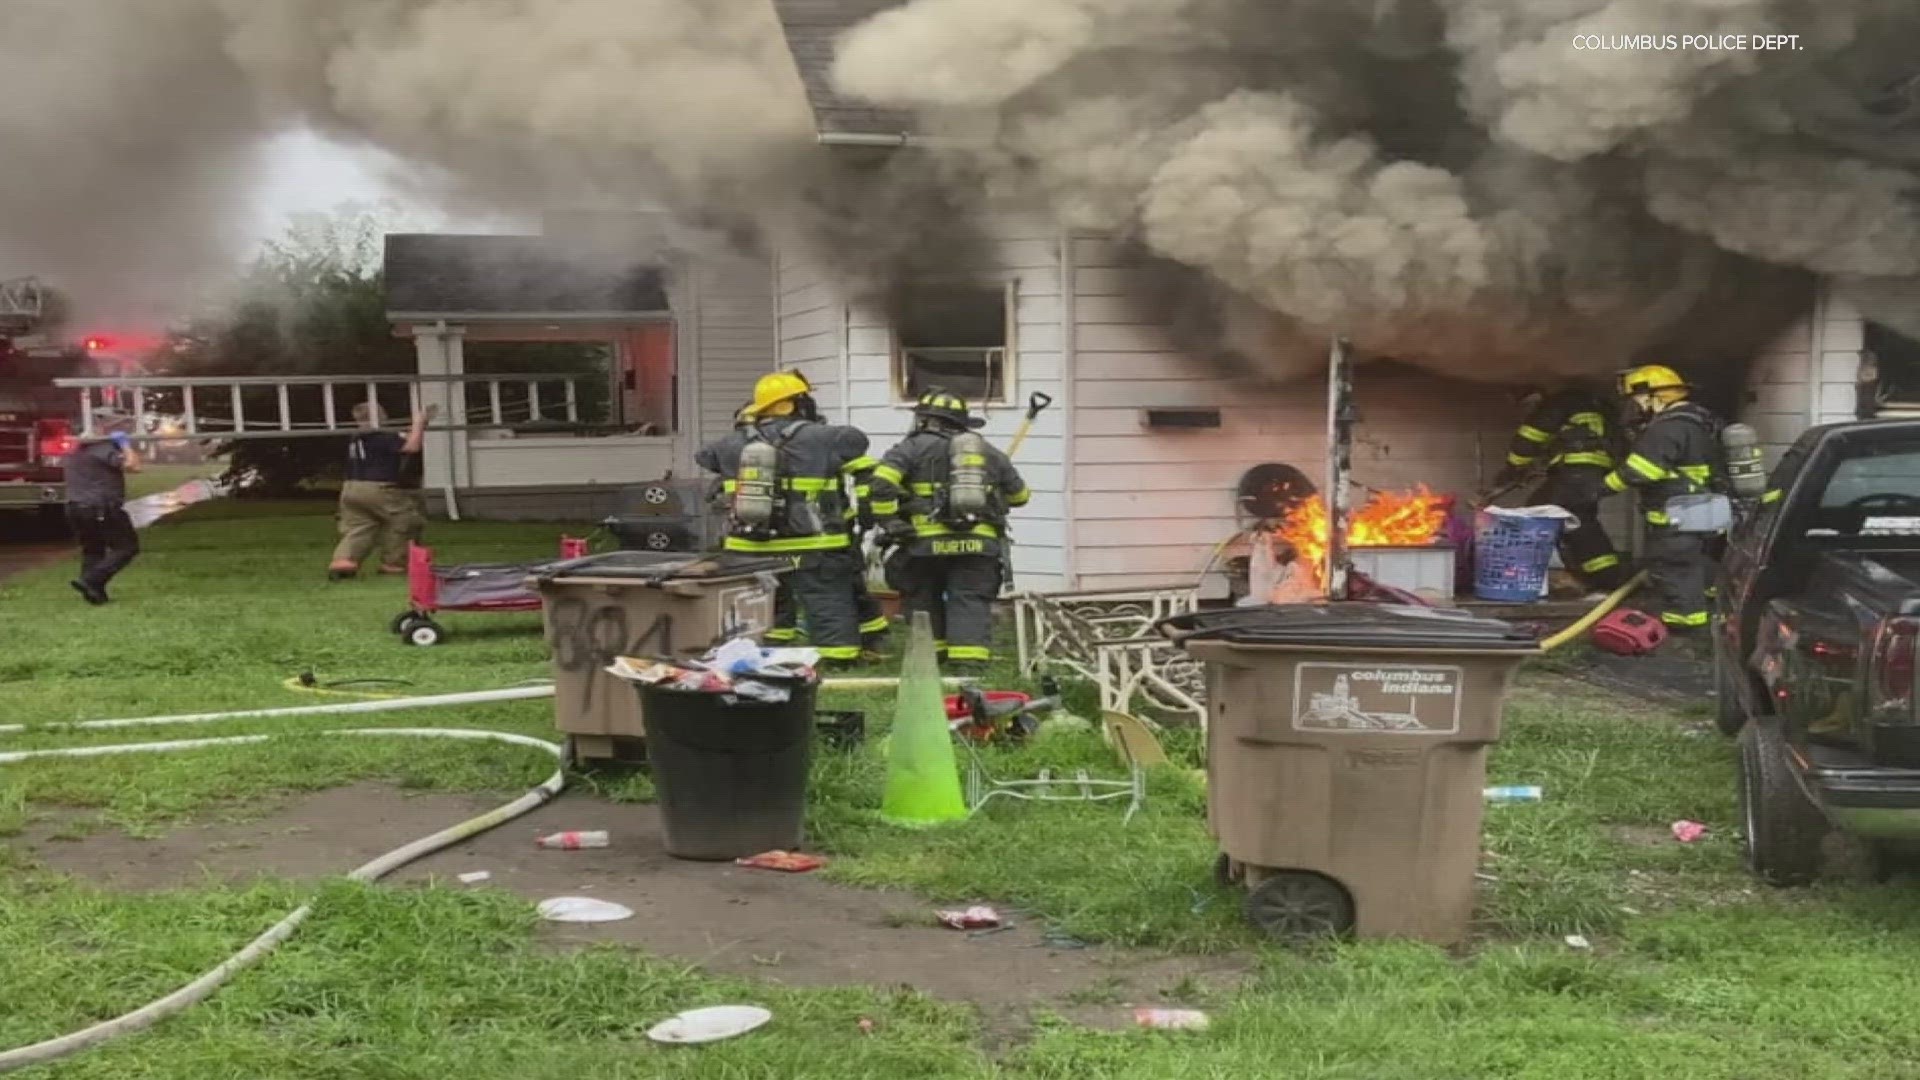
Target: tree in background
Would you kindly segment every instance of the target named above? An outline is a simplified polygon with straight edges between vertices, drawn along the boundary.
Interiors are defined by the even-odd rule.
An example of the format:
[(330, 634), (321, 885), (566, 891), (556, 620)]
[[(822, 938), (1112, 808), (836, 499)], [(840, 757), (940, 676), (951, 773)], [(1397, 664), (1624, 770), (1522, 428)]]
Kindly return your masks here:
[[(381, 266), (384, 234), (394, 225), (389, 216), (369, 209), (347, 209), (332, 215), (306, 215), (296, 219), (283, 239), (269, 242), (235, 287), (227, 304), (171, 333), (156, 366), (178, 377), (289, 375), (408, 375), (416, 369), (413, 343), (394, 336), (386, 319)], [(306, 438), (279, 440), (226, 440), (213, 450), (229, 463), (223, 479), (240, 495), (290, 498), (342, 473), (345, 457), (341, 438)], [(243, 399), (249, 422), (277, 415), (277, 395), (271, 387), (249, 388)], [(325, 421), (319, 403), (296, 396), (292, 419), (296, 425), (319, 425)], [(231, 421), (229, 401), (196, 399), (196, 412), (204, 421)], [(404, 417), (410, 412), (403, 388), (394, 387), (381, 404), (391, 416)], [(339, 415), (346, 416), (358, 397), (338, 402)], [(179, 402), (164, 402), (157, 407), (177, 411)]]

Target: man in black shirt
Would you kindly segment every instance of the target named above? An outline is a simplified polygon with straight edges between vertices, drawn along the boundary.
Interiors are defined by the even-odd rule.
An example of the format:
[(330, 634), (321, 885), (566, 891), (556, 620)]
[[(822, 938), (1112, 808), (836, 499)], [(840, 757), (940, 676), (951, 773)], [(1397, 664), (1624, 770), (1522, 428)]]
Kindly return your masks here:
[(64, 463), (68, 522), (81, 544), (81, 573), (70, 584), (90, 605), (104, 605), (110, 600), (105, 586), (138, 556), (139, 546), (136, 530), (124, 507), (127, 498), (125, 473), (139, 471), (142, 463), (130, 443), (131, 418), (110, 410), (96, 411), (93, 426), (98, 435), (83, 441)]
[(364, 429), (349, 444), (346, 477), (340, 497), (338, 520), (341, 537), (329, 567), (329, 578), (336, 581), (356, 576), (362, 561), (377, 547), (381, 554), (381, 573), (405, 574), (407, 543), (419, 539), (426, 523), (417, 494), (404, 484), (410, 472), (406, 458), (421, 454), (425, 426), (437, 411), (432, 405), (416, 415), (406, 436), (378, 429), (383, 417), (376, 403), (364, 402), (354, 408), (354, 416)]

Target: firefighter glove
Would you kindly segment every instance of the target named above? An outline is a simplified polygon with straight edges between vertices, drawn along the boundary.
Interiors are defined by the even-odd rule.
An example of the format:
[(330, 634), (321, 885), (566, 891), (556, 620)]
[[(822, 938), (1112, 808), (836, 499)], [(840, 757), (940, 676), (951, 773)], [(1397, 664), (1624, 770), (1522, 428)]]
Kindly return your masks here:
[(910, 522), (898, 518), (894, 518), (886, 521), (881, 528), (888, 542), (895, 545), (906, 545), (918, 537), (916, 531)]

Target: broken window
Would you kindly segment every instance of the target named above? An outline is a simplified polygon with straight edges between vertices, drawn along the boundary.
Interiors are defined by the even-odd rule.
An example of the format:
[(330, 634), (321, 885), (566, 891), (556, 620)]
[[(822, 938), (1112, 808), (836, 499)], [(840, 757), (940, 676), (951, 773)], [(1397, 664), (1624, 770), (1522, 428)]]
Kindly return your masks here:
[(913, 286), (894, 291), (889, 304), (894, 340), (894, 384), (899, 400), (912, 402), (934, 388), (942, 388), (973, 403), (1006, 403), (1011, 395), (1013, 352), (1012, 330), (1013, 286)]

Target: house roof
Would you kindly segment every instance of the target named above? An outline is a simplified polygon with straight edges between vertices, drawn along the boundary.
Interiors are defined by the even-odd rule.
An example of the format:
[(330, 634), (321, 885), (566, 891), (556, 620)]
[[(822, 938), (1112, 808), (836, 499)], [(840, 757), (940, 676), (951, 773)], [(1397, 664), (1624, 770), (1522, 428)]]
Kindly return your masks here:
[(632, 316), (670, 310), (661, 268), (637, 262), (620, 268), (581, 263), (546, 238), (523, 236), (400, 234), (385, 237), (386, 310), (392, 319), (516, 317), (543, 318)]
[(831, 75), (837, 37), (847, 30), (879, 12), (901, 5), (906, 0), (774, 0), (791, 52), (814, 113), (817, 130), (822, 133), (882, 134), (888, 135), (913, 133), (915, 125), (911, 112), (871, 108), (859, 102), (845, 100), (833, 90)]

